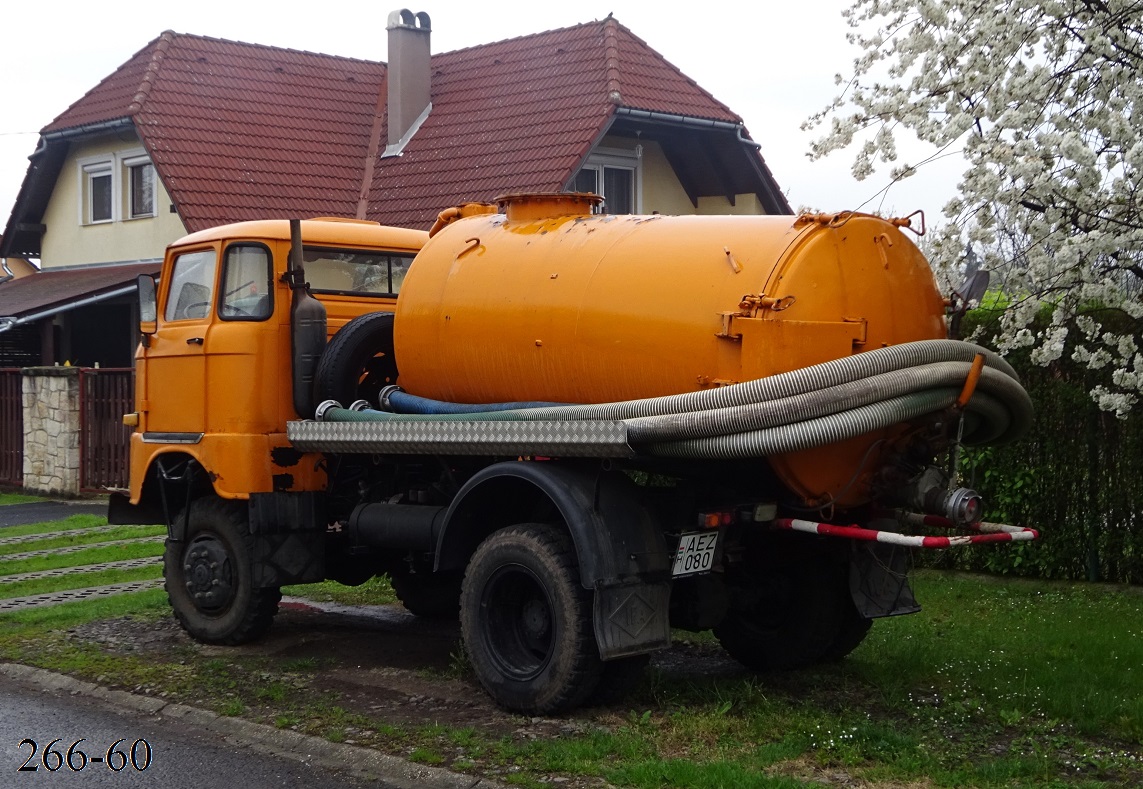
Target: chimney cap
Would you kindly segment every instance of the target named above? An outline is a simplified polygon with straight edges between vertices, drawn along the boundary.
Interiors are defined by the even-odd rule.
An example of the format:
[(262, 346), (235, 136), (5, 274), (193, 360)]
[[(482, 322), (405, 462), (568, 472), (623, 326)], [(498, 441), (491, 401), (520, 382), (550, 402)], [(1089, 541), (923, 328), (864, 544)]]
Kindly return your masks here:
[(399, 9), (391, 12), (388, 17), (386, 30), (392, 30), (396, 28), (405, 28), (419, 30), (425, 32), (431, 32), (431, 21), (428, 13), (422, 11), (415, 13), (407, 9)]

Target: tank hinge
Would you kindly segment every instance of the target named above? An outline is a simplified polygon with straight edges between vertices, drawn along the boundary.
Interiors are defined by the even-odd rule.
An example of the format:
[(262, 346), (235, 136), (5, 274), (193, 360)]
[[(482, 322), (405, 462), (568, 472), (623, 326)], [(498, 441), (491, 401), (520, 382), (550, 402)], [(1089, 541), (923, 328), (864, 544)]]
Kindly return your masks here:
[(741, 333), (733, 330), (732, 323), (736, 317), (749, 318), (756, 318), (761, 311), (782, 312), (794, 304), (797, 299), (793, 296), (775, 297), (762, 294), (746, 294), (741, 298), (737, 311), (720, 312), (721, 330), (714, 336), (738, 342), (741, 338)]
[(741, 341), (742, 334), (732, 332), (732, 322), (735, 317), (739, 317), (742, 313), (730, 312), (719, 313), (721, 320), (721, 330), (715, 334), (716, 337), (736, 342)]
[(742, 298), (739, 304), (739, 314), (745, 317), (755, 317), (758, 312), (764, 310), (779, 312), (787, 309), (794, 304), (797, 299), (793, 296), (775, 297), (762, 294), (758, 295), (746, 294)]
[(851, 323), (858, 324), (860, 328), (859, 334), (853, 338), (853, 346), (866, 345), (868, 337), (868, 320), (862, 317), (843, 317), (842, 320), (845, 323)]

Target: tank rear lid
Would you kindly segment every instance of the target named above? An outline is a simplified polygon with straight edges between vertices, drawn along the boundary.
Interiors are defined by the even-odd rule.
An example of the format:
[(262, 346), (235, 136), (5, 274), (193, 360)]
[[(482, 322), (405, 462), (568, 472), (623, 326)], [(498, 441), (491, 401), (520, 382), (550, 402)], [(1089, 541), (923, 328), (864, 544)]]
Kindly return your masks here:
[(505, 195), (496, 198), (496, 202), (504, 211), (509, 222), (526, 222), (572, 216), (584, 216), (591, 215), (593, 209), (603, 201), (601, 196), (588, 193), (518, 193)]

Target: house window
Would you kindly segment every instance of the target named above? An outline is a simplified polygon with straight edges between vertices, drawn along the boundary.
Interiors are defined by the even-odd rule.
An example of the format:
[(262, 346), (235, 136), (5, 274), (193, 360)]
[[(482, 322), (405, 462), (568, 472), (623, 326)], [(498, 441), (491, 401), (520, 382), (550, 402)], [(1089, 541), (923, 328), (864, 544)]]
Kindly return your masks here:
[(633, 151), (601, 148), (590, 156), (571, 183), (572, 191), (598, 194), (605, 199), (599, 212), (609, 214), (630, 214), (639, 212), (641, 203), (640, 185), (641, 145)]
[(79, 160), (81, 196), (79, 211), (79, 224), (98, 224), (130, 219), (150, 218), (157, 215), (156, 175), (154, 166), (144, 150), (139, 148)]
[(129, 175), (128, 181), (129, 187), (129, 217), (136, 218), (154, 216), (154, 167), (149, 161), (135, 164), (128, 164), (127, 168)]
[(109, 222), (113, 220), (114, 192), (113, 173), (110, 161), (86, 165), (83, 169), (85, 177), (84, 197), (86, 205), (86, 210), (84, 219), (85, 223), (94, 223)]

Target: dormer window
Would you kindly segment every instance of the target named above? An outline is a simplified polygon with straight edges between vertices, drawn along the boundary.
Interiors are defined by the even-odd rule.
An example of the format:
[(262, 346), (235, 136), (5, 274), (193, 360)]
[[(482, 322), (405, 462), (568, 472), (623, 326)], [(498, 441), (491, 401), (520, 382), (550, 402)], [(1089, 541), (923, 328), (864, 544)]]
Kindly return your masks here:
[(154, 166), (143, 149), (135, 149), (78, 160), (81, 177), (81, 192), (79, 218), (80, 224), (89, 225), (156, 217), (156, 176)]
[(150, 217), (155, 215), (154, 182), (154, 168), (149, 160), (124, 160), (128, 176), (127, 180), (129, 189), (128, 202), (128, 214), (130, 218)]
[(641, 211), (641, 145), (632, 150), (599, 147), (589, 156), (571, 184), (571, 191), (593, 193), (602, 196), (605, 200), (598, 212), (608, 214), (632, 214)]
[(90, 163), (84, 166), (85, 186), (84, 192), (85, 202), (85, 223), (93, 224), (113, 221), (114, 194), (112, 161), (107, 161)]

